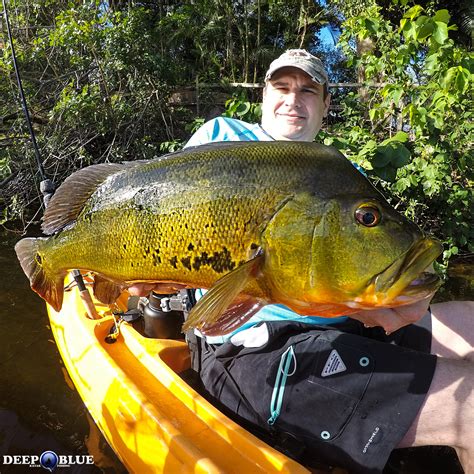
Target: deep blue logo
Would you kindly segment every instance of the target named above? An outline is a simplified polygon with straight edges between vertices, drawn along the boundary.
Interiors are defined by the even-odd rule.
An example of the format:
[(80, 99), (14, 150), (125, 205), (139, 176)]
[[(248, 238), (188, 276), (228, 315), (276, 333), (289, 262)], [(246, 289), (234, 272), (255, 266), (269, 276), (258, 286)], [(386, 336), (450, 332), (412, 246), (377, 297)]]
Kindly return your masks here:
[(41, 454), (40, 459), (40, 465), (51, 472), (55, 469), (58, 464), (59, 460), (59, 459), (56, 453), (52, 451), (46, 451)]

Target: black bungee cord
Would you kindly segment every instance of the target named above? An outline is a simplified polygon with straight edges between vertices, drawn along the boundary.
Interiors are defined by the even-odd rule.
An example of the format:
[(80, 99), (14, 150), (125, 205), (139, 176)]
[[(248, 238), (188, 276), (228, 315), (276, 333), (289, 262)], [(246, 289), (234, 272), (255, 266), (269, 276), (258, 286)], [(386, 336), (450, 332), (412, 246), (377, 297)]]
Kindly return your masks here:
[(51, 180), (47, 178), (42, 162), (34, 131), (32, 125), (24, 92), (21, 78), (17, 62), (13, 41), (10, 25), (7, 7), (6, 0), (2, 0), (3, 6), (4, 17), (7, 29), (7, 32), (11, 49), (14, 68), (20, 95), (21, 103), (26, 120), (35, 153), (36, 163), (41, 177), (40, 190), (43, 195), (43, 205), (46, 207), (55, 189), (54, 184)]

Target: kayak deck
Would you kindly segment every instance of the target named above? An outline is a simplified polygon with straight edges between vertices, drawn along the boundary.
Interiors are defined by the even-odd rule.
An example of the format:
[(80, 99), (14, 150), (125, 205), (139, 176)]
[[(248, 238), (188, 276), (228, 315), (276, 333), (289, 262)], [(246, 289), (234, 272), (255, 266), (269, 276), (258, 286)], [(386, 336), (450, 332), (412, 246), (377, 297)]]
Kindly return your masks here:
[[(109, 443), (130, 472), (137, 473), (161, 472), (174, 473), (218, 473), (309, 473), (306, 469), (257, 438), (224, 415), (186, 383), (178, 374), (190, 368), (190, 354), (185, 341), (145, 338), (128, 323), (120, 324), (120, 333), (115, 343), (107, 343), (106, 338), (114, 322), (109, 306), (95, 302), (100, 319), (93, 320), (88, 318), (78, 291), (75, 287), (65, 292), (62, 310), (58, 313), (48, 306), (51, 328), (66, 368), (89, 412)], [(123, 294), (118, 303), (125, 311), (127, 294)]]

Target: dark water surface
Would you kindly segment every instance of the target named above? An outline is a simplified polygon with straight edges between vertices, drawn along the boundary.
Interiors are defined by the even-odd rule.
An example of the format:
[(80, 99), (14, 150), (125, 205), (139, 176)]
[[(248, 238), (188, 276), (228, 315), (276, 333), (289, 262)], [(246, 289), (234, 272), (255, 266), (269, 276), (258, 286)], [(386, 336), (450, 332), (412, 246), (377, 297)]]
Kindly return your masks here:
[[(92, 454), (96, 463), (92, 466), (79, 466), (68, 468), (67, 473), (124, 473), (124, 469), (89, 416), (83, 403), (68, 377), (53, 339), (44, 303), (30, 288), (26, 278), (20, 268), (12, 246), (21, 236), (0, 230), (0, 280), (1, 284), (0, 299), (0, 474), (11, 472), (35, 473), (27, 466), (6, 466), (1, 463), (3, 455), (39, 455), (48, 449), (63, 455), (81, 455)], [(386, 474), (462, 474), (452, 449), (441, 447), (428, 447), (395, 451), (385, 470)], [(463, 276), (458, 278), (454, 275), (440, 294), (441, 299), (474, 299), (472, 281)], [(472, 272), (471, 263), (462, 262), (460, 273)]]
[[(59, 455), (83, 455), (92, 454), (97, 465), (84, 465), (68, 468), (66, 472), (92, 474), (106, 472), (126, 472), (93, 422), (67, 374), (52, 336), (44, 303), (29, 287), (28, 281), (20, 268), (12, 246), (21, 237), (11, 233), (0, 232), (0, 452), (0, 473), (35, 473), (28, 465), (7, 466), (2, 463), (4, 455), (39, 455), (48, 449)], [(40, 468), (39, 472), (47, 472)]]

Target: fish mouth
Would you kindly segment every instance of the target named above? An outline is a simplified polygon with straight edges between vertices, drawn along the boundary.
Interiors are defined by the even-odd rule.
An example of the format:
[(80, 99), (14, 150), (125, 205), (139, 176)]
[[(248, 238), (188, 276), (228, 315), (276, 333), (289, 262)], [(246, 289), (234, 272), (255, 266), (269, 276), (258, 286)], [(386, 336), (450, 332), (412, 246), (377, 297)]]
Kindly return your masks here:
[(413, 244), (409, 250), (382, 272), (373, 278), (367, 290), (372, 295), (366, 294), (364, 300), (367, 301), (367, 297), (374, 302), (374, 306), (398, 306), (412, 303), (431, 296), (439, 287), (442, 280), (434, 273), (426, 270), (441, 253), (443, 249), (439, 241), (429, 238), (423, 238)]

